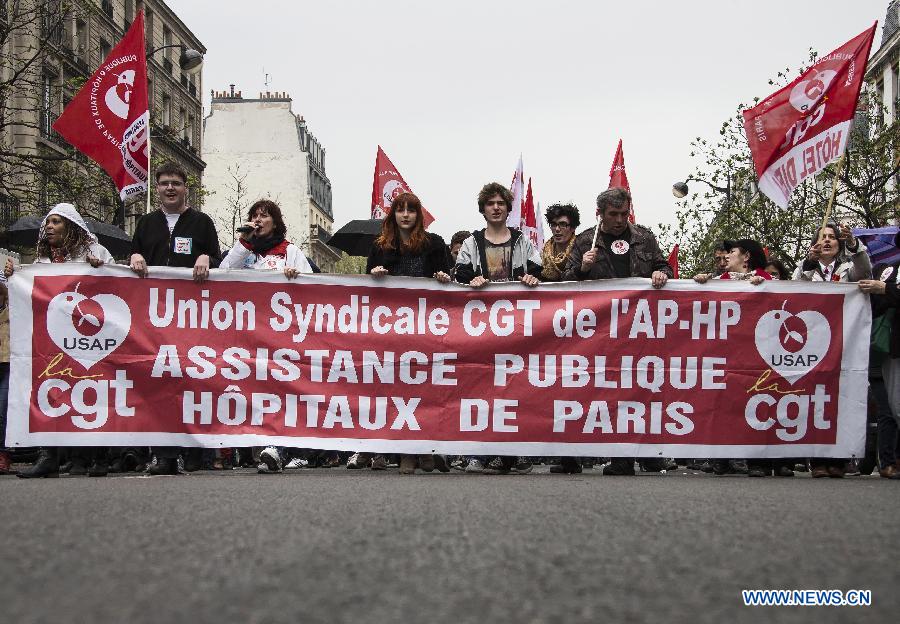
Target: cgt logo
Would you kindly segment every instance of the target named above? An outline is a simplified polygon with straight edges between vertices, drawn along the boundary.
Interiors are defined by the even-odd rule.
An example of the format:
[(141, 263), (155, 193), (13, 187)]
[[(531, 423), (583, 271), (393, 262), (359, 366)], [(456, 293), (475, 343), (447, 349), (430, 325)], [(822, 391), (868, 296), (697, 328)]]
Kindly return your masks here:
[(113, 294), (99, 294), (89, 298), (78, 292), (79, 282), (74, 290), (58, 294), (49, 303), (47, 315), (47, 331), (53, 342), (69, 356), (88, 370), (95, 364), (105, 358), (118, 348), (127, 336), (130, 329), (131, 319), (130, 309), (124, 300)]
[(781, 309), (768, 312), (759, 319), (755, 331), (755, 344), (760, 355), (768, 366), (792, 385), (813, 370), (825, 356), (830, 345), (831, 331), (828, 321), (821, 313), (807, 310), (794, 314), (786, 310), (786, 300)]

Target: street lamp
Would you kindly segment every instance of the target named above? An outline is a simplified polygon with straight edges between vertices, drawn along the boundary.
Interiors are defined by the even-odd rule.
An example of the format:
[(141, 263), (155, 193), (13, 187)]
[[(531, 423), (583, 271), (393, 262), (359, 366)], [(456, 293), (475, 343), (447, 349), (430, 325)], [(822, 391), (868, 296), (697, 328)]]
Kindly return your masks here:
[(687, 182), (692, 181), (705, 183), (708, 186), (715, 192), (723, 194), (726, 196), (726, 205), (730, 205), (731, 193), (731, 178), (729, 174), (727, 187), (718, 187), (703, 179), (689, 177), (684, 181), (680, 181), (673, 184), (672, 188), (672, 192), (675, 197), (680, 199), (685, 197), (689, 192), (689, 188)]
[(150, 56), (164, 49), (176, 47), (180, 48), (181, 52), (179, 59), (179, 66), (181, 70), (189, 74), (194, 74), (201, 68), (203, 61), (203, 55), (198, 51), (180, 44), (170, 44), (153, 49), (148, 56)]

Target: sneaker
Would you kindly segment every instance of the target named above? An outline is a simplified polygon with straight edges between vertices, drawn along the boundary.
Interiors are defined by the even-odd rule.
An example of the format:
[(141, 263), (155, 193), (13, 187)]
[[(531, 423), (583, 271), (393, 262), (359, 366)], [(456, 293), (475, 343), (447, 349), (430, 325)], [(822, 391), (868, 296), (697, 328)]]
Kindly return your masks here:
[(376, 470), (381, 471), (387, 469), (388, 465), (383, 455), (377, 455), (372, 458), (371, 465), (371, 470)]
[(506, 463), (502, 457), (494, 457), (484, 469), (484, 474), (508, 474), (511, 470), (511, 466)]
[(346, 466), (347, 469), (359, 469), (367, 467), (368, 463), (361, 453), (357, 452), (352, 455), (348, 460)]
[(300, 458), (293, 458), (288, 464), (284, 466), (284, 469), (299, 469), (308, 466), (308, 461), (304, 459)]
[(472, 458), (465, 467), (464, 470), (467, 473), (475, 473), (479, 474), (484, 473), (484, 467), (479, 459)]
[(533, 466), (531, 462), (528, 458), (524, 457), (517, 457), (516, 463), (514, 467), (515, 471), (521, 474), (527, 474), (533, 471)]
[(257, 468), (257, 473), (279, 473), (283, 471), (282, 462), (278, 451), (276, 447), (269, 446), (260, 451), (260, 458), (261, 462)]
[(458, 471), (465, 471), (468, 463), (465, 458), (459, 458), (450, 463), (450, 468)]

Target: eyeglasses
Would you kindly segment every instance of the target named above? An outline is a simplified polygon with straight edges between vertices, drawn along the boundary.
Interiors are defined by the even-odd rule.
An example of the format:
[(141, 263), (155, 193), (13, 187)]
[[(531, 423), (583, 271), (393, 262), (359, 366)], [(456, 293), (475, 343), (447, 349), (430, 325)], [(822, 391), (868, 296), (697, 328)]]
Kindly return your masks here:
[(558, 222), (554, 222), (550, 223), (550, 228), (552, 229), (556, 228), (565, 229), (571, 227), (569, 222), (562, 222), (556, 221)]

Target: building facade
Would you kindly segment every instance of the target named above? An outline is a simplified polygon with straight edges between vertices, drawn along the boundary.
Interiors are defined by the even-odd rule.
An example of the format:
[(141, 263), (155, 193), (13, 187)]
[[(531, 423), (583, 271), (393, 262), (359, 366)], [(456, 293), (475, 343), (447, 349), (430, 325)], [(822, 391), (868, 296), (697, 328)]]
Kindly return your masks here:
[(0, 100), (0, 146), (16, 156), (0, 160), (0, 227), (25, 214), (39, 214), (58, 201), (74, 202), (84, 214), (131, 229), (146, 204), (139, 199), (129, 206), (122, 205), (110, 179), (64, 141), (51, 127), (64, 108), (123, 36), (140, 10), (145, 10), (145, 23), (151, 120), (152, 161), (175, 160), (187, 171), (193, 185), (198, 189), (205, 164), (201, 158), (202, 83), (199, 71), (190, 76), (178, 67), (181, 46), (205, 52), (202, 43), (162, 0), (0, 0), (0, 80), (11, 86), (12, 97)]
[(291, 97), (284, 93), (260, 93), (257, 99), (244, 98), (232, 85), (229, 91), (212, 93), (210, 114), (204, 120), (204, 146), (202, 155), (207, 165), (204, 176), (204, 188), (210, 193), (204, 209), (215, 221), (223, 247), (233, 245), (235, 228), (245, 221), (247, 209), (256, 199), (269, 198), (281, 207), (290, 240), (299, 246), (323, 271), (331, 272), (341, 255), (325, 243), (333, 228), (332, 191), (325, 169), (325, 149), (310, 131), (304, 118), (293, 113)]
[(898, 119), (898, 106), (900, 106), (900, 0), (892, 0), (888, 6), (886, 16), (882, 26), (881, 44), (878, 48), (870, 57), (866, 72), (866, 81), (870, 88), (874, 89), (878, 100), (884, 107), (884, 124), (889, 125)]

